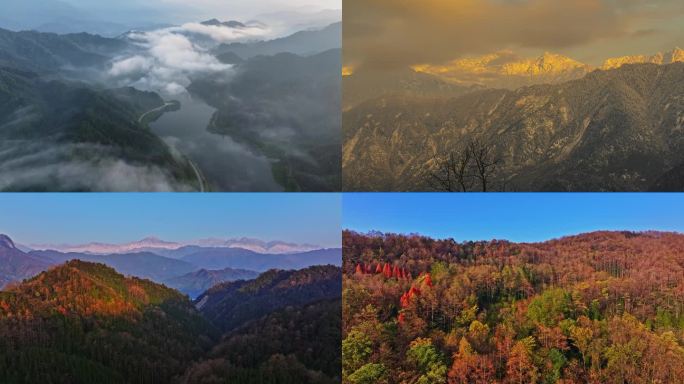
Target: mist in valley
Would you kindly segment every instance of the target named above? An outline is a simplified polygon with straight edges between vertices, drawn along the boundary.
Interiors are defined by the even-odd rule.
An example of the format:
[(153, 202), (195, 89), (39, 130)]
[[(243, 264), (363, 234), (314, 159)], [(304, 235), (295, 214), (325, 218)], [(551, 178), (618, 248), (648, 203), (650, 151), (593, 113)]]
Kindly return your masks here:
[[(133, 17), (121, 34), (109, 34), (83, 24), (80, 33), (43, 32), (48, 27), (21, 28), (31, 23), (9, 23), (0, 18), (0, 54), (0, 119), (0, 165), (2, 190), (79, 191), (226, 191), (339, 190), (340, 69), (341, 23), (339, 10), (287, 7), (247, 17), (247, 5), (237, 2), (239, 20), (228, 20), (226, 6), (208, 4), (201, 15), (188, 11), (187, 16), (203, 17), (213, 9), (217, 17), (178, 21), (178, 5), (159, 8), (167, 19), (151, 18), (144, 22)], [(76, 2), (54, 3), (56, 17), (73, 8), (82, 10), (72, 14), (99, 20), (107, 7), (86, 7)], [(135, 2), (123, 2), (119, 17), (138, 6)], [(24, 22), (32, 13), (29, 2), (20, 9)], [(41, 12), (32, 12), (37, 23), (48, 17)]]

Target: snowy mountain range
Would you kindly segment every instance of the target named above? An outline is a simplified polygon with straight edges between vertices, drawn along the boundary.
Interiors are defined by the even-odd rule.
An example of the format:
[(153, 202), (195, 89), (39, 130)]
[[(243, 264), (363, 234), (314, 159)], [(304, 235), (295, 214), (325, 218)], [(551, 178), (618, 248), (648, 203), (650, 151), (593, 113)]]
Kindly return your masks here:
[(684, 50), (675, 48), (670, 52), (647, 55), (624, 56), (606, 59), (600, 67), (594, 67), (563, 55), (547, 52), (537, 58), (530, 58), (522, 57), (509, 50), (501, 51), (477, 57), (469, 57), (455, 60), (441, 65), (424, 64), (412, 66), (414, 71), (433, 75), (446, 81), (463, 85), (477, 85), (501, 88), (516, 88), (521, 86), (544, 83), (555, 84), (580, 78), (592, 71), (598, 69), (604, 70), (615, 69), (627, 64), (647, 63), (664, 64), (669, 64), (677, 62), (684, 62)]
[(148, 237), (141, 240), (118, 244), (95, 242), (83, 244), (41, 244), (29, 245), (28, 248), (35, 250), (53, 250), (63, 252), (71, 252), (95, 254), (118, 254), (159, 250), (176, 250), (188, 246), (194, 246), (218, 248), (240, 248), (260, 253), (271, 254), (283, 254), (316, 250), (323, 247), (310, 244), (298, 244), (281, 241), (266, 241), (244, 237), (227, 239), (217, 238), (210, 238), (179, 242), (166, 241), (155, 237)]

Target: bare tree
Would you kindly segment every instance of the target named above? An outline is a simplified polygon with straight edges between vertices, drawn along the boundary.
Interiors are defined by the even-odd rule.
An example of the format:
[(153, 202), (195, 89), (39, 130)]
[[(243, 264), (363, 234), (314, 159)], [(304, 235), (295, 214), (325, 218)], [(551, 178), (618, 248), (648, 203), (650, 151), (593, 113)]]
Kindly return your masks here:
[(477, 184), (482, 192), (487, 192), (491, 187), (491, 181), (496, 173), (498, 167), (499, 161), (495, 156), (492, 148), (477, 140), (474, 140), (465, 145), (463, 149), (450, 152), (447, 156), (435, 158), (437, 166), (435, 171), (430, 171), (428, 177), (428, 182), (433, 189), (449, 192), (465, 192), (472, 191)]
[(486, 145), (477, 139), (469, 143), (468, 150), (473, 158), (476, 172), (475, 173), (476, 177), (480, 182), (483, 192), (487, 192), (488, 190), (490, 180), (494, 175), (496, 173), (499, 161), (493, 153), (492, 147)]
[(434, 172), (430, 172), (428, 181), (434, 189), (450, 192), (467, 192), (472, 188), (474, 181), (473, 175), (471, 171), (471, 165), (472, 159), (470, 151), (466, 150), (462, 151), (452, 151), (444, 158), (437, 158), (438, 169)]

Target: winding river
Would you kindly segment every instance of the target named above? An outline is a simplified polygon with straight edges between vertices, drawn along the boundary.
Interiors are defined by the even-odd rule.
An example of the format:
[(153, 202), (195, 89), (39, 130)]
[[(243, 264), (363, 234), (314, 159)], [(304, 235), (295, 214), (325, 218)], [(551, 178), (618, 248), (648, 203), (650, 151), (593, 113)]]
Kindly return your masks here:
[(283, 191), (282, 187), (273, 179), (270, 160), (254, 154), (245, 147), (228, 137), (210, 133), (207, 129), (215, 110), (200, 99), (187, 95), (171, 97), (180, 102), (181, 106), (179, 110), (164, 113), (159, 119), (149, 124), (154, 133), (160, 136), (167, 144), (187, 157), (199, 168), (211, 191)]

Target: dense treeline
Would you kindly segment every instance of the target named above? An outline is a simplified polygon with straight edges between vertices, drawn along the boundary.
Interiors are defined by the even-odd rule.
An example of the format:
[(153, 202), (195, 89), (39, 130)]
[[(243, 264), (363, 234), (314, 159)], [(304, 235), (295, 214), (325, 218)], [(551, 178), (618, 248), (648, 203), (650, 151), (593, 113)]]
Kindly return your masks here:
[(341, 331), (341, 299), (326, 300), (303, 306), (293, 306), (273, 313), (225, 335), (220, 343), (209, 353), (207, 358), (191, 367), (183, 378), (182, 383), (224, 383), (261, 384), (274, 383), (283, 384), (316, 383), (325, 384), (339, 382), (341, 369), (340, 349)]
[[(343, 237), (345, 272), (343, 286), (343, 383), (679, 383), (684, 371), (684, 236), (672, 233), (597, 232), (532, 244), (518, 244), (505, 241), (471, 242), (458, 243), (452, 240), (436, 240), (416, 235), (370, 234), (366, 235), (345, 231)], [(407, 272), (398, 276), (382, 273), (386, 264)]]

